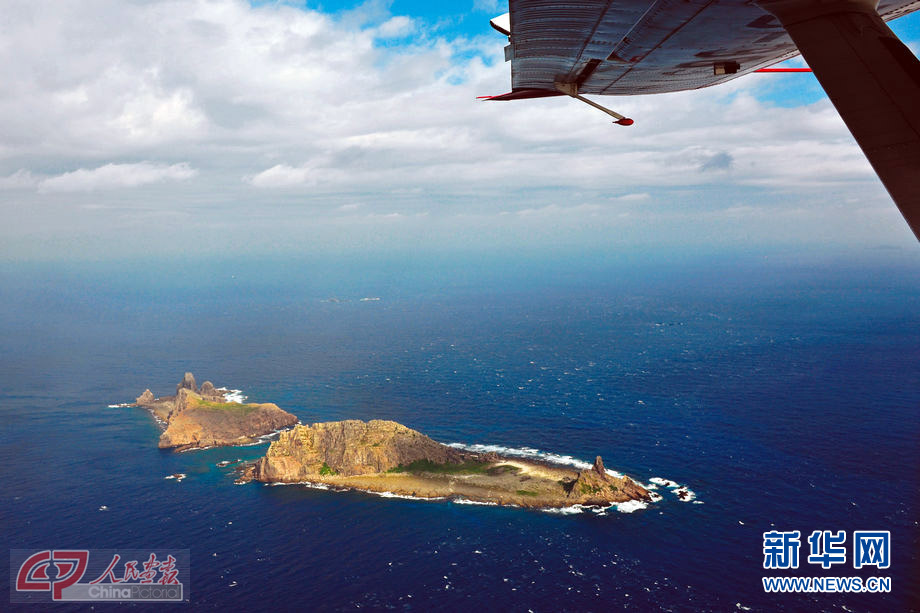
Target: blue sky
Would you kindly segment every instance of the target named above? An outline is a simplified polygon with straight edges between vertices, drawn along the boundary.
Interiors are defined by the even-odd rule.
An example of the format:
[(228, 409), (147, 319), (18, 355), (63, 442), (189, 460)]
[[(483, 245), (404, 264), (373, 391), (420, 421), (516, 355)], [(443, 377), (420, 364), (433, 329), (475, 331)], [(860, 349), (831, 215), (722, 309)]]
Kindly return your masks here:
[[(237, 253), (267, 254), (442, 249), (568, 250), (586, 248), (625, 252), (655, 248), (679, 253), (714, 247), (736, 250), (818, 247), (916, 250), (916, 241), (811, 75), (751, 75), (716, 88), (665, 95), (627, 97), (607, 102), (638, 120), (630, 129), (613, 126), (597, 111), (563, 98), (503, 103), (477, 103), (475, 96), (508, 91), (511, 77), (501, 54), (505, 39), (490, 28), (487, 19), (507, 10), (488, 0), (457, 3), (395, 2), (249, 3), (242, 0), (159, 0), (135, 4), (106, 0), (75, 3), (7, 1), (0, 65), (0, 259), (117, 258), (148, 254), (215, 254), (232, 244)], [(891, 24), (916, 53), (920, 39), (920, 17), (914, 14)]]
[[(393, 14), (408, 15), (424, 21), (429, 36), (467, 37), (472, 38), (491, 34), (491, 30), (484, 27), (489, 19), (507, 11), (507, 5), (497, 0), (476, 0), (461, 2), (425, 2), (418, 0), (394, 0), (390, 3), (380, 2), (379, 7), (388, 6)], [(782, 107), (796, 107), (814, 103), (824, 98), (825, 94), (813, 76), (805, 74), (784, 75), (778, 74), (759, 77), (764, 83), (758, 89), (757, 98)], [(920, 11), (893, 21), (888, 24), (901, 39), (911, 45), (915, 54), (920, 46)], [(315, 2), (303, 3), (307, 6), (323, 9), (333, 13), (353, 10), (365, 3), (349, 1)], [(804, 61), (799, 57), (776, 65), (780, 67), (805, 67)], [(490, 56), (484, 55), (484, 60), (489, 61)]]

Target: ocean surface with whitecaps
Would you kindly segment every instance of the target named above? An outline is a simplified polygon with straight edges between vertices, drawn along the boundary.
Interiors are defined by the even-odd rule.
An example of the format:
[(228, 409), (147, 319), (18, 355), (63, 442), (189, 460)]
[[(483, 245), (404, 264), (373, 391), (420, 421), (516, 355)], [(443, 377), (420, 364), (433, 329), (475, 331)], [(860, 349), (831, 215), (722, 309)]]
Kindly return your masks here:
[[(841, 256), (797, 255), (658, 257), (586, 255), (401, 256), (275, 259), (0, 264), (0, 522), (4, 548), (188, 548), (191, 553), (190, 601), (198, 609), (532, 611), (771, 610), (890, 611), (915, 609), (920, 601), (920, 264), (915, 254), (868, 252)], [(158, 396), (172, 393), (185, 370), (257, 402), (274, 402), (306, 422), (352, 419), (393, 419), (447, 444), (587, 467), (599, 453), (608, 467), (655, 488), (656, 502), (599, 509), (574, 507), (548, 512), (450, 500), (429, 501), (303, 486), (234, 485), (233, 461), (260, 457), (268, 444), (177, 453), (156, 449), (160, 428), (148, 412), (125, 406), (149, 386)], [(804, 562), (812, 530), (890, 530), (891, 568), (852, 568), (852, 558), (828, 570)], [(889, 594), (766, 594), (763, 576), (891, 577)], [(773, 530), (802, 532), (801, 568), (787, 571), (764, 571), (763, 533)], [(9, 573), (1, 573), (0, 609), (40, 610), (35, 605), (9, 604)]]

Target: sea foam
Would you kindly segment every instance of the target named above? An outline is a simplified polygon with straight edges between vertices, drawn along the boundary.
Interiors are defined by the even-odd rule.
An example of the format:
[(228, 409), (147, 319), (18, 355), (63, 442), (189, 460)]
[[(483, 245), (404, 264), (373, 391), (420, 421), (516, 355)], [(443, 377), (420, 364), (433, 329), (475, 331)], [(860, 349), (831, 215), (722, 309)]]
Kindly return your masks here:
[(216, 388), (216, 391), (223, 392), (226, 402), (243, 404), (248, 397), (242, 393), (242, 390), (236, 389), (230, 389), (224, 387)]
[(497, 502), (479, 501), (473, 500), (457, 497), (459, 498), (454, 498), (450, 501), (456, 504), (469, 505), (494, 506), (499, 506)]
[(541, 508), (542, 512), (565, 515), (580, 514), (589, 508), (582, 505), (576, 504), (567, 507)]
[(700, 501), (696, 501), (696, 493), (689, 488), (671, 480), (659, 477), (654, 477), (649, 480), (652, 484), (659, 485), (668, 488), (681, 502), (690, 502), (701, 503)]
[(639, 510), (645, 509), (648, 507), (648, 503), (638, 500), (631, 500), (625, 502), (617, 503), (613, 503), (611, 507), (622, 513), (632, 513)]
[(375, 495), (384, 498), (395, 498), (411, 500), (428, 501), (437, 501), (446, 500), (446, 497), (425, 497), (406, 495), (388, 491), (383, 491), (381, 492), (356, 488), (354, 490)]

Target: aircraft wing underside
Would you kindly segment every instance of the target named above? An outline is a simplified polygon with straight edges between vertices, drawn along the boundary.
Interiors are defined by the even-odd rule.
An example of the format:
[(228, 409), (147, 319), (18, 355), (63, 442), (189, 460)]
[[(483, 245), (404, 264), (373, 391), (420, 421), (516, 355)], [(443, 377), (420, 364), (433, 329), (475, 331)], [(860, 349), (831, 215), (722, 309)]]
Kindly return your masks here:
[(504, 100), (561, 95), (570, 95), (612, 115), (620, 125), (631, 125), (634, 121), (585, 98), (581, 94), (623, 95), (660, 93), (700, 88), (722, 83), (801, 53), (915, 234), (920, 240), (920, 62), (884, 22), (920, 9), (920, 0), (680, 0), (509, 0), (510, 14), (491, 21), (494, 28), (510, 36), (505, 58), (511, 60), (512, 92), (491, 99)]
[[(554, 82), (578, 83), (581, 94), (625, 95), (670, 92), (716, 85), (799, 54), (797, 47), (777, 18), (747, 0), (566, 0), (510, 0), (510, 57), (512, 73), (512, 92), (522, 92), (518, 97), (540, 96), (539, 89), (558, 96)], [(920, 8), (920, 0), (881, 0), (878, 13), (886, 21)], [(723, 74), (715, 74), (717, 64), (723, 64)]]

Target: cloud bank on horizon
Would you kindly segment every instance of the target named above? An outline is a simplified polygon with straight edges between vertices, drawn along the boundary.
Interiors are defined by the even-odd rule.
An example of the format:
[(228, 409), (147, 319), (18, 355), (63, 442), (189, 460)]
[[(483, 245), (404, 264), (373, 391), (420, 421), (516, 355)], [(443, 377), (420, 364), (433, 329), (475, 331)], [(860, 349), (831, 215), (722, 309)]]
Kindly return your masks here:
[(230, 239), (257, 251), (369, 248), (408, 243), (415, 246), (533, 245), (730, 245), (820, 242), (863, 245), (912, 245), (911, 234), (831, 105), (818, 95), (811, 75), (749, 76), (720, 87), (676, 94), (606, 99), (637, 121), (630, 129), (611, 125), (602, 114), (567, 98), (484, 104), (474, 96), (508, 91), (510, 66), (502, 61), (503, 38), (487, 26), (496, 2), (473, 0), (461, 16), (398, 12), (401, 6), (375, 2), (331, 11), (285, 3), (252, 4), (235, 0), (61, 3), (17, 0), (5, 3), (0, 68), (0, 242), (0, 256), (17, 258), (91, 251), (103, 243), (112, 254), (164, 250), (164, 232), (183, 249), (213, 251)]

